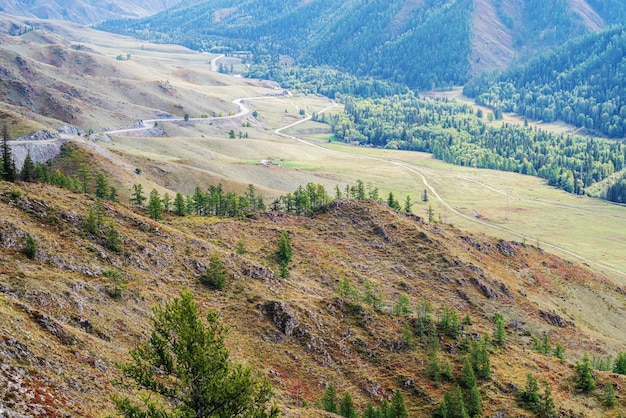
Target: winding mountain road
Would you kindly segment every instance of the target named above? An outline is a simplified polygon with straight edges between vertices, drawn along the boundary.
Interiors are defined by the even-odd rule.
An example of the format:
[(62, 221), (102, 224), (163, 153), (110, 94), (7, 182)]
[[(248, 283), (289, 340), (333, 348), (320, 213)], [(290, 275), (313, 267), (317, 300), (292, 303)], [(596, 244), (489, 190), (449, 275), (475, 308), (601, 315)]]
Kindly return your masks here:
[[(428, 181), (426, 176), (414, 166), (403, 162), (388, 158), (368, 156), (344, 150), (334, 150), (305, 139), (283, 133), (286, 130), (305, 122), (311, 120), (312, 116), (307, 114), (301, 119), (282, 127), (275, 129), (275, 134), (282, 137), (297, 141), (303, 144), (329, 152), (347, 154), (356, 159), (367, 159), (394, 165), (402, 168), (419, 178), (421, 182), (440, 203), (451, 212), (462, 218), (489, 228), (510, 234), (523, 239), (527, 236), (521, 232), (501, 226), (492, 224), (486, 221), (465, 214), (456, 209), (442, 197)], [(250, 113), (250, 108), (245, 105), (245, 101), (285, 99), (285, 96), (256, 96), (236, 99), (231, 102), (240, 108), (237, 113), (231, 115), (205, 118), (191, 118), (187, 120), (208, 122), (238, 118), (242, 117)], [(541, 242), (543, 246), (555, 250), (589, 264), (625, 277), (626, 273), (596, 261), (591, 260), (561, 246), (544, 241)], [(99, 145), (71, 135), (62, 135), (60, 139), (69, 139), (81, 142), (111, 161), (129, 170), (135, 170), (132, 166), (116, 157), (105, 148)], [(103, 132), (104, 134), (115, 135), (152, 129), (155, 123), (177, 122), (184, 121), (184, 117), (141, 120), (143, 127), (112, 130)], [(44, 141), (12, 141), (12, 143), (52, 143), (59, 140), (46, 140)], [(320, 114), (338, 106), (335, 102), (318, 112)], [(506, 193), (491, 186), (481, 183), (485, 187), (499, 193)], [(557, 205), (552, 203), (533, 200), (533, 202), (549, 205)]]
[[(293, 127), (311, 119), (311, 115), (307, 115), (307, 117), (275, 130), (276, 134), (283, 137), (298, 141), (306, 145), (332, 152), (348, 154), (356, 158), (368, 159), (394, 165), (402, 168), (419, 177), (422, 183), (429, 191), (443, 206), (456, 215), (462, 218), (481, 225), (516, 236), (523, 240), (527, 235), (512, 229), (497, 225), (492, 224), (488, 222), (465, 214), (456, 209), (447, 202), (428, 181), (425, 175), (413, 166), (406, 163), (395, 160), (389, 158), (375, 157), (354, 153), (342, 150), (334, 150), (295, 136), (282, 133), (282, 131)], [(577, 259), (588, 264), (617, 274), (626, 278), (626, 272), (619, 270), (598, 262), (594, 261), (561, 246), (544, 241), (542, 241), (542, 245)], [(321, 114), (338, 105), (334, 102), (333, 105), (327, 107), (318, 113)], [(500, 193), (506, 193), (494, 188), (492, 189)], [(551, 203), (539, 202), (548, 205), (552, 205)], [(491, 188), (491, 186), (485, 185), (485, 187)], [(533, 200), (536, 204), (539, 201)]]
[[(250, 113), (250, 108), (243, 102), (254, 100), (265, 100), (283, 98), (286, 96), (256, 96), (254, 97), (247, 97), (233, 100), (232, 103), (238, 106), (239, 110), (237, 113), (231, 115), (200, 118), (188, 118), (187, 121), (193, 121), (208, 122), (220, 120), (235, 119), (246, 115)], [(151, 129), (153, 128), (155, 123), (180, 122), (186, 120), (183, 118), (159, 118), (157, 119), (150, 119), (138, 121), (144, 126), (136, 128), (127, 128), (105, 131), (101, 133), (111, 135), (118, 135), (126, 133), (138, 132)]]

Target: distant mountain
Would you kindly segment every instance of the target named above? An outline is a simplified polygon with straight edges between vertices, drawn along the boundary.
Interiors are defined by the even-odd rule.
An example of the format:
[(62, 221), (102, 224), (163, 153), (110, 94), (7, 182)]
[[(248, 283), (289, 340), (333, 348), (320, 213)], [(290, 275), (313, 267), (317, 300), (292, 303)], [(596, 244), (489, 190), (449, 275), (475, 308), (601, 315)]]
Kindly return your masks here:
[(548, 122), (560, 120), (584, 129), (611, 137), (626, 137), (626, 31), (620, 27), (597, 34), (590, 34), (567, 43), (553, 52), (541, 56), (524, 66), (515, 68), (494, 78), (488, 77), (475, 80), (465, 87), (465, 94), (475, 97), (478, 103), (509, 112), (514, 112), (528, 118)]
[(166, 9), (180, 2), (180, 0), (51, 0), (5, 0), (0, 7), (0, 11), (13, 15), (46, 19), (66, 20), (84, 24), (93, 24), (107, 19), (136, 18), (148, 16)]
[(220, 46), (254, 51), (257, 55), (268, 54), (274, 57), (284, 54), (292, 56), (300, 63), (314, 65), (325, 64), (355, 74), (379, 77), (423, 89), (466, 82), (470, 75), (505, 69), (513, 62), (526, 60), (540, 51), (560, 45), (572, 37), (600, 30), (622, 20), (626, 13), (626, 4), (615, 1), (608, 8), (606, 2), (592, 1), (556, 1), (530, 0), (523, 2), (511, 0), (366, 0), (263, 1), (210, 0), (192, 3), (181, 3), (165, 11), (144, 19), (105, 22), (98, 28), (154, 41), (178, 43), (195, 49), (206, 50)]

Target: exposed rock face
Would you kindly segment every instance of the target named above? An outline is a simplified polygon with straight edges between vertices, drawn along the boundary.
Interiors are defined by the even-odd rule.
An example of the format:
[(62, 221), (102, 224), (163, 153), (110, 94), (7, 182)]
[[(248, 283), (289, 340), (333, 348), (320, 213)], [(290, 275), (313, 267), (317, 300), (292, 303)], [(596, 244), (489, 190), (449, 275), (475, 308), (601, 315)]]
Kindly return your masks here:
[(85, 131), (82, 129), (73, 125), (65, 125), (57, 129), (60, 134), (75, 135), (84, 135)]
[(283, 301), (268, 301), (262, 306), (262, 310), (277, 327), (287, 336), (291, 336), (299, 325), (299, 321), (289, 306)]
[(551, 312), (539, 311), (541, 317), (548, 323), (553, 326), (563, 328), (569, 326), (576, 326), (572, 321), (565, 320), (557, 314), (549, 313)]
[(9, 142), (16, 167), (21, 170), (25, 159), (29, 152), (34, 163), (45, 162), (59, 155), (61, 151), (62, 141), (48, 142), (42, 142), (34, 141), (31, 143), (24, 142), (16, 144), (12, 144)]
[(44, 129), (28, 135), (26, 135), (16, 139), (18, 141), (38, 141), (51, 140), (55, 140), (59, 138), (59, 133)]

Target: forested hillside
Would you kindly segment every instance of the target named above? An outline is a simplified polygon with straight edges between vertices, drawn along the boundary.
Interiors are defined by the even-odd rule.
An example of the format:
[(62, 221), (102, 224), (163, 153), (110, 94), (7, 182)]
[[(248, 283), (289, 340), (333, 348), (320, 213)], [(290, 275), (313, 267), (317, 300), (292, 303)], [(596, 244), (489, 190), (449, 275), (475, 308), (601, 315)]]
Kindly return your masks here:
[[(405, 0), (383, 1), (350, 0), (338, 3), (332, 0), (299, 1), (295, 0), (264, 2), (253, 0), (238, 3), (231, 0), (209, 0), (189, 5), (185, 3), (151, 17), (140, 20), (109, 21), (99, 25), (100, 29), (126, 34), (153, 41), (177, 43), (199, 50), (248, 50), (253, 52), (256, 62), (277, 62), (280, 54), (291, 55), (299, 65), (325, 65), (360, 76), (373, 76), (420, 89), (464, 84), (473, 69), (492, 71), (480, 62), (480, 55), (495, 54), (504, 47), (512, 50), (511, 59), (524, 59), (537, 51), (557, 45), (572, 37), (604, 26), (604, 21), (585, 1), (575, 6), (564, 0), (555, 2), (529, 1), (522, 4), (508, 0), (432, 0), (417, 2)], [(495, 14), (488, 24), (476, 26), (476, 14)], [(494, 31), (496, 26), (501, 28), (507, 39), (512, 39), (511, 45), (501, 45), (503, 41)], [(478, 32), (493, 40), (489, 45), (473, 42)]]
[(563, 189), (571, 193), (583, 193), (585, 188), (603, 180), (615, 172), (623, 169), (626, 156), (626, 148), (622, 143), (573, 135), (559, 135), (539, 130), (506, 124), (496, 127), (489, 124), (499, 115), (474, 113), (473, 108), (460, 102), (443, 100), (424, 100), (410, 94), (390, 98), (370, 99), (351, 99), (347, 101), (344, 114), (323, 119), (332, 125), (335, 136), (341, 140), (389, 148), (430, 152), (437, 158), (460, 165), (511, 171), (547, 178), (549, 184)]
[(508, 112), (514, 112), (528, 118), (550, 122), (556, 120), (561, 120), (592, 132), (598, 132), (610, 137), (623, 137), (626, 133), (626, 60), (624, 54), (626, 47), (626, 31), (620, 27), (598, 34), (590, 34), (572, 41), (552, 53), (541, 56), (525, 66), (513, 69), (493, 79), (488, 77), (473, 81), (465, 87), (464, 92), (479, 103)]

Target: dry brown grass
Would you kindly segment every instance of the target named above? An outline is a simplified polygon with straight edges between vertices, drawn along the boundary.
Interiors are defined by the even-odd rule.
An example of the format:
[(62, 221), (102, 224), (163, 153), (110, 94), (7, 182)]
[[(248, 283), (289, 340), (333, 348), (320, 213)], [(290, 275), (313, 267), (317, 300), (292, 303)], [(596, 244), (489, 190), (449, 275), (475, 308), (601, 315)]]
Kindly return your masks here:
[[(501, 390), (509, 382), (522, 386), (528, 370), (551, 381), (557, 404), (589, 414), (597, 405), (573, 393), (567, 383), (572, 377), (571, 363), (584, 349), (599, 354), (625, 350), (621, 317), (626, 307), (623, 291), (604, 278), (529, 246), (503, 244), (481, 235), (466, 239), (466, 233), (444, 225), (424, 223), (415, 217), (398, 214), (377, 203), (345, 203), (308, 219), (281, 214), (262, 214), (243, 220), (167, 216), (163, 223), (155, 223), (121, 206), (105, 204), (107, 214), (123, 237), (122, 253), (111, 252), (83, 230), (80, 220), (93, 202), (89, 197), (42, 185), (0, 183), (1, 234), (4, 238), (0, 266), (0, 329), (5, 339), (0, 348), (13, 374), (23, 372), (28, 392), (41, 388), (55, 397), (40, 403), (75, 416), (99, 416), (112, 408), (107, 397), (116, 390), (109, 382), (116, 375), (112, 362), (126, 358), (127, 350), (148, 333), (149, 306), (162, 302), (186, 287), (194, 292), (203, 308), (218, 308), (231, 331), (227, 340), (234, 357), (250, 364), (272, 378), (278, 400), (289, 416), (316, 416), (317, 412), (298, 410), (291, 394), (298, 383), (310, 403), (322, 395), (325, 384), (334, 383), (341, 394), (349, 389), (361, 409), (371, 399), (367, 391), (379, 384), (382, 397), (412, 379), (412, 386), (403, 388), (413, 416), (427, 415), (449, 386), (435, 387), (425, 374), (426, 350), (418, 339), (416, 349), (402, 348), (401, 326), (406, 320), (375, 311), (361, 302), (362, 312), (352, 310), (337, 295), (337, 281), (346, 276), (360, 291), (367, 280), (386, 298), (386, 312), (401, 292), (408, 294), (414, 306), (423, 298), (431, 300), (437, 313), (446, 305), (473, 316), (472, 332), (491, 333), (493, 314), (501, 311), (510, 325), (507, 350), (492, 349), (493, 378), (481, 385), (486, 415), (499, 410), (518, 411), (512, 395)], [(211, 255), (216, 253), (224, 262), (230, 278), (224, 291), (215, 293), (199, 285), (198, 277)], [(284, 335), (260, 309), (268, 301), (284, 301), (300, 325), (301, 334)], [(289, 232), (294, 250), (289, 281), (273, 277), (278, 236), (283, 229)], [(545, 331), (566, 346), (568, 363), (562, 364), (532, 351), (530, 335), (539, 336)], [(112, 268), (121, 271), (129, 287), (119, 300), (108, 295), (112, 284), (101, 273)], [(36, 259), (30, 262), (20, 252), (26, 232), (36, 237), (40, 250)], [(552, 312), (575, 324), (560, 328), (545, 323), (539, 311)], [(38, 312), (52, 319), (66, 334), (52, 333), (37, 323)], [(471, 280), (475, 279), (494, 290), (494, 297), (487, 298)], [(460, 371), (462, 356), (440, 353)], [(235, 246), (241, 239), (250, 253), (236, 255)], [(510, 326), (515, 318), (522, 326), (516, 335)], [(498, 248), (508, 248), (508, 256)]]

